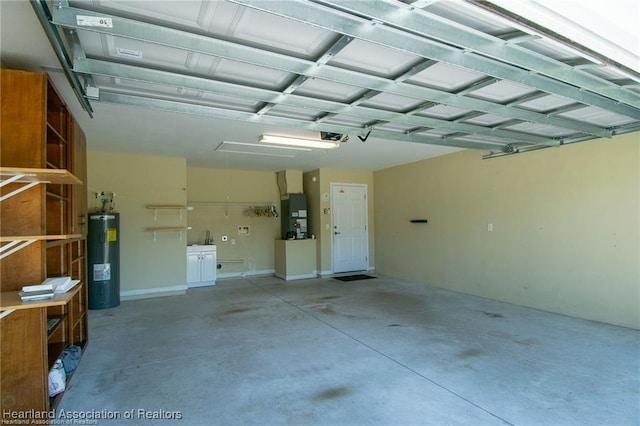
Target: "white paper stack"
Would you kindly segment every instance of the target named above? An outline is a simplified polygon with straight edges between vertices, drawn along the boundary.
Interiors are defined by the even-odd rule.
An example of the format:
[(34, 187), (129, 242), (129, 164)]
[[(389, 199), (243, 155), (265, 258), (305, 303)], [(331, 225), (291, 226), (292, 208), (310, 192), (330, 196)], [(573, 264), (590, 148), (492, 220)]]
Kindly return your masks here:
[(58, 287), (67, 286), (71, 280), (72, 279), (68, 276), (65, 276), (61, 277), (54, 277), (45, 279), (41, 284), (42, 285), (51, 285), (54, 290), (55, 291)]
[(55, 293), (63, 293), (67, 292), (81, 281), (79, 280), (72, 280), (70, 277), (66, 276), (64, 277), (60, 277), (48, 278), (43, 281), (42, 285), (52, 285)]
[(21, 292), (19, 293), (22, 301), (40, 300), (45, 299), (49, 299), (54, 297), (54, 287), (52, 284), (44, 283), (40, 285), (24, 286)]
[(80, 280), (72, 280), (69, 276), (63, 277), (54, 277), (45, 279), (40, 285), (23, 286), (21, 293), (19, 293), (23, 301), (34, 300), (39, 300), (53, 298), (55, 293), (65, 293), (67, 292), (80, 282)]
[(55, 293), (63, 293), (67, 292), (81, 281), (79, 280), (70, 280), (64, 284), (59, 285), (55, 287)]
[(54, 289), (53, 285), (51, 284), (45, 284), (45, 282), (42, 282), (44, 283), (39, 285), (23, 286), (22, 291), (26, 293), (30, 292), (49, 291), (53, 291)]

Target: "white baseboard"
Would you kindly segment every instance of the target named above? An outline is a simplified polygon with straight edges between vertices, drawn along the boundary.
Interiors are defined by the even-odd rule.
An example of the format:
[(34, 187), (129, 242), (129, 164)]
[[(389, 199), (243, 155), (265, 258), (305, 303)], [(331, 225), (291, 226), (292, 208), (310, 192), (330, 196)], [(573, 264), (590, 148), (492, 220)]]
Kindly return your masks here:
[(201, 282), (197, 282), (189, 283), (187, 285), (188, 288), (195, 288), (204, 287), (213, 286), (217, 283), (214, 281), (205, 281)]
[(286, 275), (275, 273), (275, 276), (282, 279), (286, 281), (297, 280), (306, 279), (317, 278), (318, 276), (317, 271), (315, 271), (310, 274), (294, 275)]
[(149, 298), (169, 296), (180, 295), (186, 294), (187, 289), (187, 285), (179, 285), (173, 286), (135, 290), (121, 291), (120, 296), (121, 300), (131, 300)]
[(217, 279), (240, 278), (251, 276), (269, 276), (275, 274), (275, 270), (254, 270), (250, 271), (237, 272), (223, 273), (217, 273)]

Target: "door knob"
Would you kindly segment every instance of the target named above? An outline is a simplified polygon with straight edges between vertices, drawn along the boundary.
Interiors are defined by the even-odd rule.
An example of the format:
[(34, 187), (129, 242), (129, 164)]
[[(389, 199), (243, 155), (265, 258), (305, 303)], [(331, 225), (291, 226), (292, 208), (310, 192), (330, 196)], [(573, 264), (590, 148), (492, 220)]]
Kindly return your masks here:
[(336, 231), (335, 230), (334, 235), (337, 235), (341, 233), (337, 231)]

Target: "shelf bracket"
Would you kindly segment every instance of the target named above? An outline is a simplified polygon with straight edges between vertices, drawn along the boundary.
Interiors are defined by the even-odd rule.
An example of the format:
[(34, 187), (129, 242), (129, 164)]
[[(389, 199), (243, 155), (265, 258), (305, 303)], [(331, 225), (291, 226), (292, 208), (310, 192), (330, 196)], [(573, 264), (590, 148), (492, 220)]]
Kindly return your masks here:
[(15, 311), (14, 309), (10, 309), (0, 312), (0, 319), (5, 317), (9, 315)]
[(16, 240), (10, 242), (4, 246), (0, 247), (0, 260), (14, 253), (31, 244), (37, 240)]
[[(21, 187), (14, 190), (0, 197), (0, 202), (5, 200), (17, 194), (33, 187), (41, 183), (42, 182), (29, 182)], [(20, 179), (26, 175), (15, 175), (10, 178), (3, 180), (0, 184), (0, 188), (8, 184)]]

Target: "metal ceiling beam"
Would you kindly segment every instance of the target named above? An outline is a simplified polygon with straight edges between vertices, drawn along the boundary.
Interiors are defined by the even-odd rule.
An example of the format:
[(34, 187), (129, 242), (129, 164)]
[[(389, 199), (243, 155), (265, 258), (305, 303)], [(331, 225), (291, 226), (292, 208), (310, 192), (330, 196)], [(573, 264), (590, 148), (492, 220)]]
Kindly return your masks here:
[(405, 72), (401, 75), (397, 77), (393, 80), (399, 83), (407, 80), (424, 71), (439, 62), (433, 60), (427, 59), (418, 64), (414, 66), (409, 70)]
[[(333, 57), (348, 45), (353, 39), (353, 38), (346, 36), (342, 36), (317, 59), (316, 60), (316, 64), (323, 65), (330, 61)], [(309, 78), (303, 75), (297, 75), (282, 92), (283, 94), (288, 95), (292, 93), (306, 81)], [(268, 103), (257, 112), (257, 114), (261, 115), (266, 113), (277, 104), (274, 103)]]
[[(349, 133), (352, 129), (344, 126), (340, 126), (323, 123), (316, 123), (303, 120), (263, 115), (259, 116), (251, 112), (235, 111), (213, 107), (159, 99), (150, 99), (145, 97), (119, 94), (102, 91), (100, 100), (103, 102), (181, 113), (213, 117), (215, 118), (257, 123), (318, 131), (325, 131), (335, 133)], [(470, 149), (491, 150), (500, 150), (505, 145), (450, 139), (445, 140), (441, 138), (405, 134), (381, 130), (373, 130), (370, 136), (401, 141)]]
[(456, 91), (455, 94), (462, 96), (462, 95), (466, 95), (474, 91), (478, 90), (496, 83), (501, 80), (491, 77), (485, 77), (477, 81), (472, 83), (463, 88)]
[(493, 15), (500, 17), (512, 22), (517, 22), (520, 27), (524, 27), (531, 30), (547, 39), (561, 44), (570, 48), (575, 51), (601, 62), (607, 67), (612, 67), (640, 81), (640, 71), (630, 67), (611, 58), (604, 55), (598, 51), (580, 43), (569, 37), (564, 36), (529, 19), (525, 16), (514, 13), (490, 1), (484, 0), (466, 0), (466, 2), (473, 5), (482, 10), (487, 11)]
[[(577, 70), (549, 57), (532, 51), (516, 44), (506, 43), (498, 38), (451, 21), (419, 9), (410, 10), (400, 2), (388, 0), (364, 1), (340, 0), (313, 0), (319, 3), (345, 11), (377, 20), (402, 29), (405, 33), (413, 33), (478, 53), (469, 55), (463, 66), (482, 72), (485, 67), (492, 68), (501, 74), (488, 73), (497, 77), (512, 80), (551, 93), (556, 93), (589, 104), (636, 118), (640, 117), (640, 96), (625, 90), (603, 78)], [(265, 0), (231, 0), (240, 4), (256, 6), (263, 10), (276, 9), (280, 12), (284, 12), (278, 5), (281, 1)], [(411, 51), (412, 43), (405, 43), (404, 48), (401, 44), (391, 42), (387, 37), (394, 32), (390, 29), (384, 32), (379, 27), (375, 34), (381, 37), (372, 37), (369, 41), (386, 43), (402, 50)], [(327, 20), (329, 16), (323, 16), (322, 9), (316, 6), (309, 8), (305, 13), (313, 16), (313, 20)], [(630, 105), (632, 108), (616, 107), (615, 101)], [(333, 21), (342, 20), (343, 13), (335, 13)], [(288, 15), (292, 17), (298, 8), (289, 7)], [(447, 54), (440, 57), (429, 57), (447, 62)], [(591, 93), (580, 91), (578, 87), (591, 91)], [(523, 68), (531, 72), (519, 70)]]
[[(224, 58), (302, 75), (319, 78), (357, 87), (382, 91), (408, 97), (446, 104), (466, 109), (482, 111), (488, 113), (561, 127), (600, 137), (610, 137), (610, 132), (606, 129), (592, 125), (558, 117), (552, 117), (518, 108), (514, 108), (478, 99), (474, 99), (420, 86), (394, 82), (393, 80), (327, 65), (319, 66), (313, 61), (292, 57), (278, 53), (255, 48), (183, 31), (77, 8), (61, 7), (53, 10), (53, 23), (63, 27), (80, 29), (110, 35), (134, 39)], [(78, 25), (77, 15), (111, 19), (112, 27), (88, 26)]]
[(82, 108), (93, 118), (93, 110), (88, 100), (86, 99), (84, 90), (81, 83), (75, 74), (71, 70), (72, 62), (63, 46), (60, 36), (56, 29), (50, 22), (51, 14), (46, 1), (31, 0), (31, 4), (37, 17), (40, 22), (47, 37), (61, 65), (65, 75)]
[(459, 122), (464, 121), (477, 117), (484, 115), (483, 113), (475, 112), (477, 111), (473, 111), (464, 114), (461, 116), (452, 120), (452, 121)]
[(545, 97), (550, 95), (544, 92), (535, 92), (533, 93), (527, 94), (516, 98), (504, 104), (506, 106), (513, 106), (521, 104), (530, 101)]
[[(175, 87), (197, 90), (267, 103), (258, 111), (259, 115), (265, 114), (270, 108), (277, 104), (335, 114), (346, 114), (351, 116), (389, 122), (436, 128), (443, 128), (461, 132), (483, 134), (506, 139), (505, 143), (516, 141), (553, 146), (559, 144), (557, 140), (519, 132), (502, 130), (482, 126), (377, 109), (357, 105), (368, 96), (361, 97), (356, 102), (349, 104), (291, 94), (285, 95), (279, 92), (212, 80), (198, 77), (110, 62), (91, 59), (78, 59), (74, 65), (74, 71), (83, 74), (92, 74), (155, 83)], [(372, 97), (378, 93), (371, 93)], [(422, 104), (420, 109), (425, 108)]]

